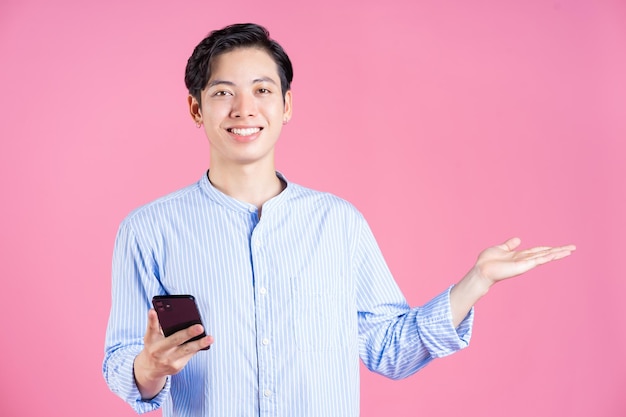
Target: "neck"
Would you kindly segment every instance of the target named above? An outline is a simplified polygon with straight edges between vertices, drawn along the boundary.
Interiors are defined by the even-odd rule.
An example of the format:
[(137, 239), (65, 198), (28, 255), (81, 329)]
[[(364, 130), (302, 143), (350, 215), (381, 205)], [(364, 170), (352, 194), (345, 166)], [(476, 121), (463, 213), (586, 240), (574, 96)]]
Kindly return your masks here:
[(244, 166), (228, 169), (218, 166), (212, 166), (209, 171), (209, 180), (213, 186), (225, 194), (236, 199), (256, 206), (260, 211), (264, 203), (282, 192), (284, 186), (281, 180), (277, 176), (273, 166), (265, 169)]

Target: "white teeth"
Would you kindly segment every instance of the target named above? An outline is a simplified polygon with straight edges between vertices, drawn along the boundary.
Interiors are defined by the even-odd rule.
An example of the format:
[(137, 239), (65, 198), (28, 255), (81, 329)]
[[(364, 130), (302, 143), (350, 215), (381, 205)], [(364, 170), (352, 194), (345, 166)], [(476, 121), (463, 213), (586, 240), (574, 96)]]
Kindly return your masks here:
[(237, 135), (242, 136), (248, 136), (256, 133), (260, 131), (260, 128), (256, 127), (258, 128), (246, 128), (242, 129), (238, 128), (234, 128), (230, 129), (231, 132)]

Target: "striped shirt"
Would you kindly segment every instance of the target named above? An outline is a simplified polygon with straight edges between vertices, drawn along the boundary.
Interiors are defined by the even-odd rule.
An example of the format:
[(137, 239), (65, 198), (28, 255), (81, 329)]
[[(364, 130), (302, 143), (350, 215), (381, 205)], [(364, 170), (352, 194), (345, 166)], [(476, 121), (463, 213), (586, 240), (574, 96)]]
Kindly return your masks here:
[[(107, 331), (103, 372), (109, 387), (140, 413), (162, 407), (164, 416), (198, 417), (271, 416), (290, 417), (359, 416), (359, 357), (369, 369), (394, 379), (410, 376), (434, 358), (445, 356), (467, 346), (471, 333), (473, 310), (456, 330), (452, 325), (448, 289), (423, 307), (411, 309), (394, 281), (366, 221), (352, 205), (332, 195), (289, 183), (282, 193), (263, 204), (261, 219), (256, 207), (234, 199), (218, 191), (204, 174), (199, 182), (135, 210), (121, 224), (114, 249), (112, 281), (112, 307)], [(169, 377), (164, 388), (153, 400), (142, 400), (133, 378), (133, 360), (141, 350), (152, 296), (164, 294), (192, 294), (196, 298), (207, 333), (216, 339), (210, 350), (197, 352), (180, 373)]]

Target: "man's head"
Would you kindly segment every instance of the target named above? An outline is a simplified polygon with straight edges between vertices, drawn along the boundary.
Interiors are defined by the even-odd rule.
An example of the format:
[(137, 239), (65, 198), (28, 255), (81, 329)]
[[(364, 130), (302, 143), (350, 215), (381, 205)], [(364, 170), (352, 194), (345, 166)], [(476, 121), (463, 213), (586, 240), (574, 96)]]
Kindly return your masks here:
[(293, 77), (293, 70), (291, 62), (288, 56), (280, 45), (269, 37), (269, 32), (262, 26), (255, 24), (248, 23), (231, 25), (222, 29), (213, 31), (197, 45), (187, 63), (185, 74), (185, 83), (191, 95), (201, 104), (201, 92), (206, 86), (211, 76), (212, 65), (215, 58), (220, 55), (238, 48), (257, 48), (265, 51), (273, 59), (276, 64), (281, 83), (283, 99), (290, 88)]

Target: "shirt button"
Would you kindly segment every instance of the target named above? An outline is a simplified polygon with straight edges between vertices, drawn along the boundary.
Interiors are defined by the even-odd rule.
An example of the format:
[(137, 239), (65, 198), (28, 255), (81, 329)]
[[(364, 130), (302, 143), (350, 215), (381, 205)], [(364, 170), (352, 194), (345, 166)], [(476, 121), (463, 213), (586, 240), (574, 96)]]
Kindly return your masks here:
[(264, 390), (264, 396), (266, 397), (270, 397), (272, 393), (269, 389), (265, 389), (267, 390)]
[(269, 339), (265, 338), (263, 339), (262, 340), (262, 344), (264, 345), (268, 345), (269, 343)]
[(255, 247), (260, 248), (262, 246), (262, 242), (258, 239), (254, 241), (254, 243)]
[(267, 289), (265, 287), (261, 287), (259, 290), (259, 293), (263, 295), (265, 295), (267, 293)]

